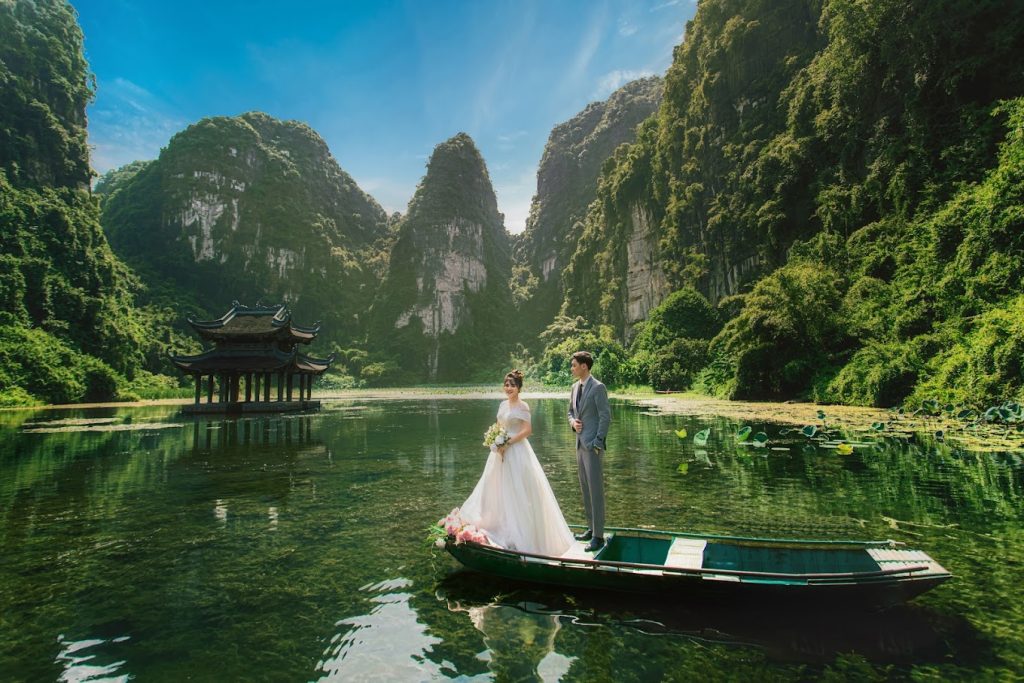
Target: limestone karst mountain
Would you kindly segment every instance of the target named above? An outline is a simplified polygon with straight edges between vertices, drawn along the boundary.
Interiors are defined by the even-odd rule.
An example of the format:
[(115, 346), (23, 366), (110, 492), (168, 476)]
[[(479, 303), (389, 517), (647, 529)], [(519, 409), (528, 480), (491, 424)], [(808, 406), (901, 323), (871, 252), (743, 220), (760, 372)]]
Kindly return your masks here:
[(104, 194), (103, 225), (115, 250), (149, 282), (151, 290), (182, 297), (205, 315), (217, 315), (234, 299), (248, 302), (287, 303), (298, 319), (323, 321), (323, 339), (347, 344), (365, 336), (365, 315), (384, 270), (388, 230), (386, 213), (338, 165), (322, 139), (304, 123), (277, 120), (262, 113), (249, 113), (236, 117), (206, 118), (174, 136), (157, 160), (110, 176), (97, 190)]
[[(711, 347), (700, 388), (736, 398), (811, 397), (819, 400), (893, 405), (922, 390), (952, 401), (990, 401), (1017, 395), (1024, 382), (1011, 344), (989, 330), (1015, 318), (1019, 299), (1019, 241), (997, 237), (1015, 221), (1008, 210), (1018, 190), (1005, 181), (1014, 174), (1024, 73), (1019, 66), (1024, 49), (1024, 7), (1012, 1), (939, 0), (921, 5), (891, 0), (863, 3), (801, 0), (702, 0), (665, 76), (665, 92), (658, 113), (640, 126), (636, 143), (620, 150), (603, 170), (597, 194), (564, 275), (566, 307), (593, 325), (608, 325), (620, 340), (630, 340), (649, 309), (668, 293), (692, 286), (719, 308), (726, 325)], [(665, 278), (661, 289), (646, 286), (659, 269)], [(965, 209), (983, 203), (984, 212)]]
[(388, 354), (397, 371), (410, 381), (460, 381), (477, 378), (474, 374), (499, 367), (505, 362), (514, 325), (509, 287), (511, 268), (509, 241), (484, 161), (469, 135), (460, 133), (436, 147), (428, 163), (427, 170), (409, 206), (390, 257), (390, 268), (380, 296), (375, 304), (371, 347), (374, 352)]
[(517, 241), (515, 282), (521, 292), (520, 316), (524, 344), (536, 347), (536, 336), (557, 314), (564, 297), (561, 275), (582, 235), (582, 226), (588, 207), (596, 196), (598, 179), (602, 167), (621, 144), (635, 141), (637, 126), (655, 112), (662, 98), (663, 80), (655, 76), (631, 81), (616, 91), (606, 100), (592, 103), (570, 120), (555, 127), (550, 134), (538, 169), (537, 188), (524, 232)]

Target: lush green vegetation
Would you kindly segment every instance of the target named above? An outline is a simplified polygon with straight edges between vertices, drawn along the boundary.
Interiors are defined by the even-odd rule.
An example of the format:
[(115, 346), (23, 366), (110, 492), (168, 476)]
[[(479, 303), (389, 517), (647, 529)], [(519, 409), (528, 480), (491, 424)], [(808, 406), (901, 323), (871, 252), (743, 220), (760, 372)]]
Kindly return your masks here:
[[(978, 406), (1021, 396), (1024, 380), (1020, 360), (1022, 194), (1024, 75), (1017, 66), (1024, 51), (1024, 8), (1018, 3), (944, 0), (920, 6), (900, 2), (709, 0), (701, 3), (666, 77), (665, 99), (658, 113), (639, 128), (637, 143), (620, 149), (606, 165), (565, 281), (565, 310), (598, 327), (611, 325), (614, 339), (636, 338), (625, 364), (642, 365), (653, 384), (680, 389), (691, 387), (735, 398), (804, 398), (858, 404), (891, 405), (931, 398)], [(625, 243), (639, 212), (651, 218), (661, 265), (674, 291), (694, 288), (712, 301), (724, 327), (704, 348), (676, 321), (676, 341), (660, 345), (674, 364), (657, 363), (645, 324), (630, 330), (622, 312), (627, 283)]]
[[(527, 370), (532, 382), (558, 386), (569, 382), (567, 357), (581, 347), (597, 353), (596, 373), (611, 385), (695, 391), (736, 398), (801, 398), (855, 404), (919, 406), (926, 400), (978, 409), (1022, 398), (1022, 174), (1024, 170), (1024, 6), (1009, 0), (940, 0), (916, 7), (897, 0), (703, 0), (664, 80), (633, 83), (553, 130), (539, 173), (539, 190), (524, 236), (512, 241), (504, 230), (484, 160), (463, 133), (438, 146), (406, 215), (388, 217), (336, 164), (324, 142), (306, 125), (257, 114), (202, 120), (174, 137), (159, 159), (110, 171), (91, 194), (84, 112), (93, 90), (74, 13), (67, 3), (49, 0), (0, 4), (0, 294), (4, 297), (0, 402), (7, 404), (171, 395), (179, 391), (165, 353), (199, 348), (183, 318), (217, 316), (234, 300), (287, 300), (300, 322), (323, 321), (322, 343), (340, 358), (324, 385), (332, 388), (489, 380), (509, 362)], [(640, 321), (626, 317), (638, 276), (669, 294)], [(636, 273), (636, 236), (641, 235), (659, 272)]]
[[(301, 325), (321, 321), (323, 343), (347, 346), (366, 340), (365, 310), (383, 275), (392, 234), (386, 214), (337, 164), (322, 139), (304, 123), (277, 120), (256, 112), (235, 117), (206, 118), (174, 136), (157, 160), (110, 171), (96, 186), (103, 199), (102, 223), (113, 247), (149, 286), (139, 302), (176, 312), (173, 328), (178, 335), (191, 336), (185, 325), (186, 314), (201, 318), (219, 317), (235, 299), (247, 304), (286, 302)], [(170, 371), (165, 365), (149, 368)]]
[(123, 393), (160, 336), (153, 316), (134, 307), (133, 296), (140, 283), (112, 252), (100, 227), (98, 202), (88, 192), (90, 177), (85, 125), (85, 107), (94, 92), (82, 50), (82, 37), (72, 9), (64, 2), (0, 3), (0, 125), (0, 296), (5, 303), (0, 318), (0, 405), (111, 399)]

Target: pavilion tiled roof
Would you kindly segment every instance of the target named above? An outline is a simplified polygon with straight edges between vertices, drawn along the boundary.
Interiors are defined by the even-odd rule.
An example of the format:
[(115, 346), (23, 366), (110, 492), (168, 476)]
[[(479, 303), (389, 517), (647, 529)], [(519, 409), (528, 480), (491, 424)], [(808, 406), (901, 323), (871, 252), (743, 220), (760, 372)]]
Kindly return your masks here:
[(277, 339), (294, 343), (309, 343), (314, 339), (320, 328), (319, 321), (311, 327), (298, 326), (292, 323), (290, 310), (282, 304), (266, 307), (259, 306), (251, 308), (240, 304), (236, 301), (228, 312), (219, 319), (207, 321), (197, 321), (189, 318), (188, 321), (201, 337), (210, 341), (236, 341)]
[(181, 371), (191, 374), (213, 374), (225, 370), (242, 373), (277, 372), (283, 371), (304, 374), (321, 374), (329, 368), (334, 359), (333, 355), (325, 359), (310, 357), (296, 351), (286, 352), (275, 349), (211, 349), (199, 354), (171, 356), (171, 360)]

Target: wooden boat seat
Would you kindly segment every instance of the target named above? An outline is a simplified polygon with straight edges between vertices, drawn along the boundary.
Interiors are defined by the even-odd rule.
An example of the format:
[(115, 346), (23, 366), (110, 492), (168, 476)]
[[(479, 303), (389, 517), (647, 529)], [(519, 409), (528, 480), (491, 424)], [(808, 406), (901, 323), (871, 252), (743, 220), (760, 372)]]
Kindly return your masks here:
[(688, 569), (698, 569), (702, 568), (707, 541), (703, 539), (675, 538), (670, 547), (664, 566)]
[(946, 570), (923, 551), (886, 548), (871, 548), (866, 551), (878, 565), (881, 570), (887, 570), (904, 569), (913, 567), (928, 566), (928, 573), (946, 573)]

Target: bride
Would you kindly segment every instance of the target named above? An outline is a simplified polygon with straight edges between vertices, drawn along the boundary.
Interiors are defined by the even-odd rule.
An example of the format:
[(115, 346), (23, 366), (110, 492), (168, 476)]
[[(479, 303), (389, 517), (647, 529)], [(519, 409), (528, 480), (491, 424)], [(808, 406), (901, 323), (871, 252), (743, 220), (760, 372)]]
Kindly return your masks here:
[(528, 440), (532, 430), (529, 406), (518, 397), (524, 383), (521, 371), (514, 370), (505, 376), (504, 391), (509, 398), (500, 404), (497, 416), (498, 423), (511, 437), (506, 445), (492, 448), (481, 477), (473, 491), (461, 508), (460, 514), (462, 521), (484, 530), (493, 543), (505, 548), (531, 553), (558, 556), (566, 552), (574, 541), (548, 481)]

